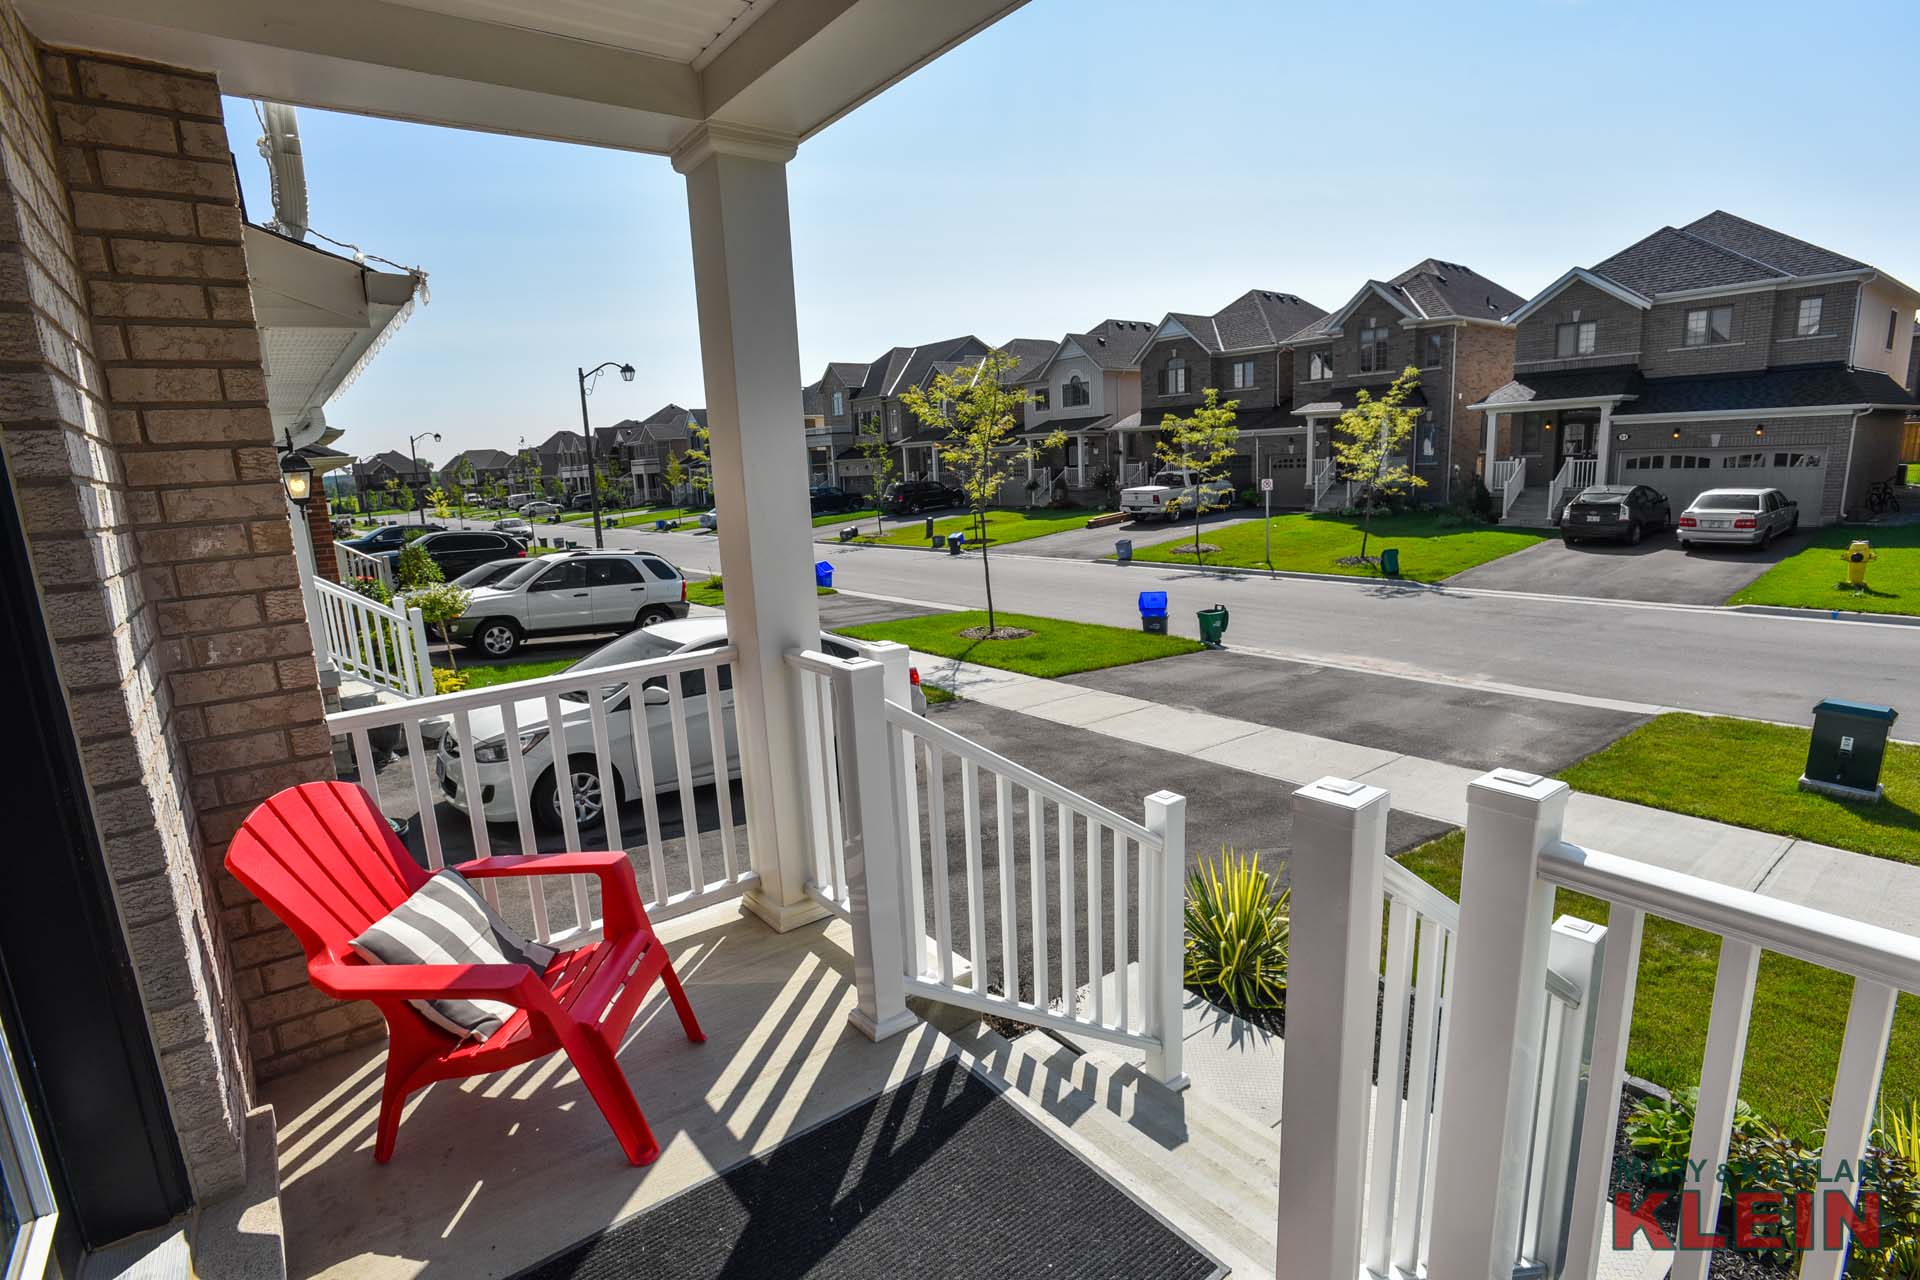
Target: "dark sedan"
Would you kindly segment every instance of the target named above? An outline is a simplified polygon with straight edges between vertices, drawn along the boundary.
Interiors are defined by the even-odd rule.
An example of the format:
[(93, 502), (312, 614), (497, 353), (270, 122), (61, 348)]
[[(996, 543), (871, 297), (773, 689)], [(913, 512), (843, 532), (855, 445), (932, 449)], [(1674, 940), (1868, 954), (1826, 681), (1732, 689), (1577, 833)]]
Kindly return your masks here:
[(837, 486), (817, 485), (810, 488), (810, 503), (812, 514), (816, 515), (840, 513), (854, 509), (860, 505), (860, 500)]
[(1589, 486), (1568, 504), (1561, 519), (1562, 541), (1567, 545), (1589, 540), (1618, 540), (1637, 546), (1646, 534), (1671, 528), (1673, 523), (1670, 503), (1665, 496), (1645, 485)]
[(444, 527), (437, 524), (391, 524), (382, 526), (363, 536), (346, 541), (342, 544), (370, 555), (386, 552), (397, 552), (415, 538), (443, 531)]

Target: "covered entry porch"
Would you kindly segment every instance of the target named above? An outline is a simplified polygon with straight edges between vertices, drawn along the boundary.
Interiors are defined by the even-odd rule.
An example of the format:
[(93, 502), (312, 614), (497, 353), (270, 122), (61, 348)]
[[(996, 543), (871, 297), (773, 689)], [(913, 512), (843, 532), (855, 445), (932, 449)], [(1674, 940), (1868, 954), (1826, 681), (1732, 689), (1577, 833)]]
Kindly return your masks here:
[(1641, 378), (1635, 369), (1536, 375), (1514, 380), (1469, 409), (1485, 411), (1485, 436), (1479, 470), (1504, 523), (1543, 525), (1556, 524), (1564, 504), (1586, 487), (1614, 478), (1615, 412), (1635, 398)]

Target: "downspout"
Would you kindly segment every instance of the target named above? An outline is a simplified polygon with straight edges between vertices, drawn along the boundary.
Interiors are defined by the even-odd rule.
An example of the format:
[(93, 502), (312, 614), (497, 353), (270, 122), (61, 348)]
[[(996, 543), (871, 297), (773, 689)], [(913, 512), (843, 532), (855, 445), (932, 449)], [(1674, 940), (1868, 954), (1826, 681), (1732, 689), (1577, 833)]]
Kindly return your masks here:
[[(1857, 410), (1851, 415), (1846, 468), (1843, 483), (1839, 516), (1844, 521), (1848, 508), (1847, 503), (1850, 490), (1859, 418), (1863, 417), (1866, 410)], [(1859, 334), (1856, 328), (1856, 341)]]
[(1452, 420), (1453, 414), (1464, 398), (1458, 388), (1457, 373), (1459, 344), (1467, 331), (1466, 326), (1456, 326), (1455, 340), (1451, 347), (1449, 374), (1449, 391), (1453, 398), (1449, 405), (1446, 436), (1447, 444), (1445, 465), (1446, 487), (1445, 503), (1450, 506), (1453, 500), (1452, 486), (1453, 474), (1452, 451), (1454, 424)]

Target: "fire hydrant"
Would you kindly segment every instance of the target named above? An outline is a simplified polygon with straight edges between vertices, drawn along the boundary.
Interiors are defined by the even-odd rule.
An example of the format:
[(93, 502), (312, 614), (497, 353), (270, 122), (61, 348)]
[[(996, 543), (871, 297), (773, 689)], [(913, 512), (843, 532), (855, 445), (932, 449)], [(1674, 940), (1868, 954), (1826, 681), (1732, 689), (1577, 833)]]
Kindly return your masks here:
[(1866, 564), (1878, 558), (1868, 540), (1857, 540), (1852, 542), (1847, 551), (1843, 552), (1843, 559), (1847, 565), (1848, 584), (1857, 588), (1866, 586)]

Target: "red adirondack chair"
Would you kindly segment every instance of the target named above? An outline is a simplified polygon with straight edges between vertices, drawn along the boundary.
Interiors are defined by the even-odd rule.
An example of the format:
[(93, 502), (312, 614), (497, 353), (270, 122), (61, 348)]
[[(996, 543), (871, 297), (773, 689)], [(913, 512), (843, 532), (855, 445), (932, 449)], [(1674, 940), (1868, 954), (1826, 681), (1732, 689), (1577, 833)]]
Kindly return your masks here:
[[(225, 866), (296, 934), (306, 952), (311, 983), (337, 1000), (369, 999), (382, 1011), (389, 1029), (389, 1049), (374, 1152), (377, 1163), (390, 1160), (403, 1106), (410, 1093), (435, 1081), (489, 1073), (564, 1049), (633, 1165), (651, 1164), (660, 1149), (617, 1061), (616, 1050), (639, 1004), (656, 979), (664, 983), (689, 1041), (705, 1039), (673, 968), (642, 907), (629, 863), (620, 852), (583, 852), (484, 858), (458, 866), (465, 878), (595, 873), (602, 886), (603, 939), (558, 955), (538, 976), (525, 965), (385, 965), (364, 961), (348, 944), (430, 878), (407, 853), (368, 794), (356, 785), (315, 781), (283, 790), (256, 807), (230, 845)], [(508, 1002), (519, 1010), (486, 1040), (458, 1042), (418, 1013), (408, 1001), (447, 996)]]

